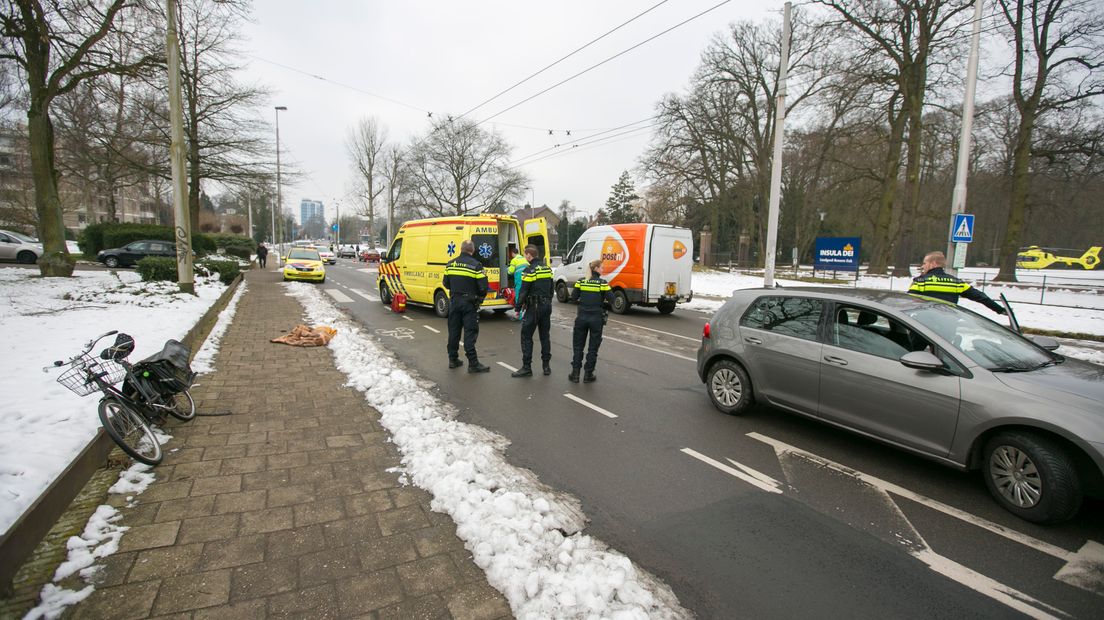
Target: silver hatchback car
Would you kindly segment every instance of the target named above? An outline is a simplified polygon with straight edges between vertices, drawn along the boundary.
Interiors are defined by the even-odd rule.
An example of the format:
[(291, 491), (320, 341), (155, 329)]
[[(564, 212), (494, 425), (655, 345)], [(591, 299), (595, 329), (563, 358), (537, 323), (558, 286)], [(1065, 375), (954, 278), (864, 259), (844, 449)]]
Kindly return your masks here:
[(947, 302), (893, 291), (811, 288), (737, 290), (706, 326), (697, 360), (699, 374), (715, 407), (724, 412), (738, 415), (758, 401), (833, 424), (962, 470), (982, 469), (987, 487), (1000, 505), (1025, 520), (1055, 524), (1076, 515), (1084, 494), (1104, 497), (1104, 368), (1051, 353), (1059, 345), (1051, 338), (1028, 339), (984, 317)]

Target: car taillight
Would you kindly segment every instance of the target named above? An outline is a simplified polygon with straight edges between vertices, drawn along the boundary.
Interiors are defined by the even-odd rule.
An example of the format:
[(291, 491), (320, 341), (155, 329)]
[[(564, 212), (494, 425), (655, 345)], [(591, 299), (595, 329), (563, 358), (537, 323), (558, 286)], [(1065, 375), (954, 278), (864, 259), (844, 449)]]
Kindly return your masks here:
[(710, 323), (707, 322), (704, 327), (703, 330), (703, 339), (710, 339), (711, 329)]

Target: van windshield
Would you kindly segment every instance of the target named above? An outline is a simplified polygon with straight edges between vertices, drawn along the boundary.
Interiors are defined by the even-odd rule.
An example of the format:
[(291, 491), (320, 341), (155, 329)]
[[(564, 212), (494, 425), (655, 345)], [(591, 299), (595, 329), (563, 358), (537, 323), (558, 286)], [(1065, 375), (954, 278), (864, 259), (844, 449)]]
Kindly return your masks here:
[(475, 235), (471, 238), (475, 248), (474, 257), (486, 268), (500, 268), (499, 262), (498, 235)]

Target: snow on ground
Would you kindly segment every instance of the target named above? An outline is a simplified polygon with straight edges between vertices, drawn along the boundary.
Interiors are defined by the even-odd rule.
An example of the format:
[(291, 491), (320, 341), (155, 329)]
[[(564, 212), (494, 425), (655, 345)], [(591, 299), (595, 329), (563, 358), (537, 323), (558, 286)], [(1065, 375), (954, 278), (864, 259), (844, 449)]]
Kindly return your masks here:
[[(0, 269), (0, 336), (6, 353), (0, 358), (0, 394), (5, 395), (0, 410), (0, 530), (5, 533), (94, 436), (99, 424), (96, 396), (79, 397), (55, 381), (62, 369), (41, 370), (57, 359), (67, 359), (79, 353), (89, 339), (111, 330), (122, 330), (136, 338), (136, 349), (130, 358), (136, 360), (157, 353), (168, 338), (181, 339), (226, 288), (215, 278), (196, 279), (197, 297), (178, 293), (176, 283), (143, 283), (136, 272), (77, 271), (72, 278), (39, 278), (35, 272), (22, 269)], [(98, 344), (102, 348), (111, 344), (112, 336)]]
[(230, 301), (220, 313), (210, 333), (191, 362), (191, 367), (194, 372), (201, 374), (205, 374), (214, 371), (214, 359), (218, 352), (222, 338), (233, 319), (239, 301), (247, 287), (246, 281), (242, 280)]
[[(1083, 333), (1104, 336), (1104, 270), (1083, 273), (1060, 271), (1061, 276), (1050, 275), (1047, 281), (1048, 290), (1043, 294), (1039, 286), (1015, 286), (986, 284), (985, 293), (996, 300), (1002, 292), (1006, 295), (1021, 326), (1039, 329)], [(679, 307), (712, 312), (720, 307), (733, 290), (763, 287), (763, 276), (719, 271), (702, 271), (693, 273), (694, 301)], [(858, 283), (859, 287), (907, 291), (911, 278), (898, 277), (863, 276)], [(775, 281), (783, 287), (817, 286), (851, 288), (854, 284), (819, 284), (786, 279), (786, 272), (781, 271)], [(983, 273), (987, 281), (996, 275), (996, 269), (988, 270), (966, 270), (960, 275), (980, 287)], [(960, 304), (983, 315), (995, 316), (986, 307), (962, 298)], [(1067, 282), (1072, 289), (1054, 290), (1050, 288), (1057, 281)], [(1041, 279), (1043, 274), (1030, 274), (1021, 278)], [(1047, 305), (1039, 305), (1040, 294)], [(1096, 288), (1087, 288), (1086, 284), (1095, 283)], [(851, 274), (840, 274), (847, 278)], [(1055, 280), (1061, 277), (1067, 280)]]
[[(24, 616), (23, 620), (52, 619), (60, 617), (65, 608), (80, 602), (92, 594), (95, 588), (93, 584), (102, 566), (95, 563), (117, 552), (120, 540), (129, 527), (117, 525), (122, 515), (114, 508), (108, 505), (100, 505), (89, 519), (82, 534), (70, 537), (67, 543), (68, 554), (66, 560), (56, 569), (52, 583), (46, 584), (40, 593), (40, 603)], [(107, 491), (112, 494), (128, 494), (128, 502), (133, 495), (142, 493), (156, 479), (151, 466), (137, 463), (120, 473), (119, 480)], [(57, 584), (75, 574), (79, 574), (86, 586), (78, 590), (72, 590)]]
[(440, 401), (400, 365), (393, 355), (337, 310), (316, 287), (293, 282), (285, 286), (304, 306), (310, 324), (335, 326), (337, 333), (330, 345), (337, 367), (349, 377), (349, 384), (365, 393), (367, 401), (382, 413), (382, 423), (403, 455), (403, 474), (433, 495), (432, 509), (449, 514), (457, 524), (457, 533), (493, 585), (504, 594), (518, 618), (584, 617), (625, 618), (689, 618), (670, 588), (600, 541), (579, 532), (584, 521), (576, 501), (546, 488), (530, 473), (510, 465), (503, 455), (508, 440), (485, 429), (453, 420), (454, 409)]

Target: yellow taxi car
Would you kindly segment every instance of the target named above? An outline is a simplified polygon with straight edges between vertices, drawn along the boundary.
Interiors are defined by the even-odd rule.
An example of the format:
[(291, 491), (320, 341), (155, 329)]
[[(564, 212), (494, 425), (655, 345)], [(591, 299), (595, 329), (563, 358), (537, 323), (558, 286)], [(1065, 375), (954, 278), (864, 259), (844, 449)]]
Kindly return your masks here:
[(326, 274), (323, 261), (318, 251), (313, 248), (292, 248), (288, 255), (284, 257), (283, 280), (288, 282), (293, 280), (325, 282)]

